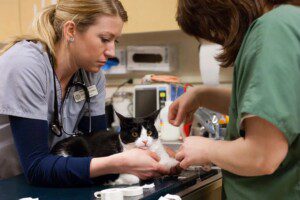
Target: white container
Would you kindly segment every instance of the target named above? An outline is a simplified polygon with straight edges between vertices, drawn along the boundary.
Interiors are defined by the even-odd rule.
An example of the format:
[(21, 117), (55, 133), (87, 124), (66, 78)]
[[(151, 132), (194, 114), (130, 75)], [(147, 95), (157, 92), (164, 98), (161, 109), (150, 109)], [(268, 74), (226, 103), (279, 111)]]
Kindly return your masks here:
[(94, 195), (97, 199), (100, 198), (102, 199), (100, 200), (122, 200), (124, 199), (123, 192), (121, 189), (117, 188), (109, 188), (111, 189), (106, 189), (101, 191), (95, 192)]
[(161, 133), (160, 138), (164, 141), (175, 141), (179, 140), (180, 136), (180, 127), (177, 127), (170, 124), (168, 120), (168, 116), (169, 108), (172, 103), (171, 101), (166, 101), (165, 106), (161, 111), (160, 113), (161, 129)]

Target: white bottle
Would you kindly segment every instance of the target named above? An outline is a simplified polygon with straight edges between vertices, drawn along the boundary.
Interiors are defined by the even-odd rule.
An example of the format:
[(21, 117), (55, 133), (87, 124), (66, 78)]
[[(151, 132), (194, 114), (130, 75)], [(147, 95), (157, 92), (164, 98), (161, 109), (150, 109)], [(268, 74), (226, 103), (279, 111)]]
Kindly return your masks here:
[(160, 138), (165, 141), (175, 141), (179, 140), (180, 136), (180, 128), (175, 126), (171, 125), (168, 120), (168, 116), (169, 108), (172, 103), (172, 101), (166, 101), (165, 103), (165, 107), (161, 110), (160, 115), (161, 129), (161, 133)]

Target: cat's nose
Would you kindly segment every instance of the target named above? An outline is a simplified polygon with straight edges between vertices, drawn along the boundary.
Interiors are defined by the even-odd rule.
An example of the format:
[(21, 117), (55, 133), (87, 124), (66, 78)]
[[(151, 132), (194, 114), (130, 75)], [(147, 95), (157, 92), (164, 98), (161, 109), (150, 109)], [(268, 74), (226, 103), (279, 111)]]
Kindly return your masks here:
[(146, 140), (145, 140), (142, 141), (146, 146), (147, 142)]

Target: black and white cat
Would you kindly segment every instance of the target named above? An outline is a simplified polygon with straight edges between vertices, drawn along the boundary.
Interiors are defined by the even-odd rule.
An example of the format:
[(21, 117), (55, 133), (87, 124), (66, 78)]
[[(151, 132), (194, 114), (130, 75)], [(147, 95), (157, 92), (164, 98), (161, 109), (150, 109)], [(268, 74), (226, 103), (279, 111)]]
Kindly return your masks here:
[[(161, 158), (159, 163), (169, 168), (176, 166), (179, 163), (173, 158), (171, 158), (165, 150), (158, 136), (158, 132), (155, 126), (155, 122), (160, 110), (159, 110), (146, 117), (140, 118), (127, 118), (118, 113), (117, 114), (120, 120), (120, 125), (121, 129), (120, 133), (108, 131), (103, 131), (67, 138), (60, 141), (52, 148), (51, 153), (58, 155), (65, 156), (83, 157), (87, 156), (96, 157), (103, 157), (107, 156), (135, 148), (148, 149), (156, 153)], [(93, 179), (97, 184), (122, 185), (130, 185), (139, 183), (139, 179), (137, 176), (129, 174), (109, 174)]]

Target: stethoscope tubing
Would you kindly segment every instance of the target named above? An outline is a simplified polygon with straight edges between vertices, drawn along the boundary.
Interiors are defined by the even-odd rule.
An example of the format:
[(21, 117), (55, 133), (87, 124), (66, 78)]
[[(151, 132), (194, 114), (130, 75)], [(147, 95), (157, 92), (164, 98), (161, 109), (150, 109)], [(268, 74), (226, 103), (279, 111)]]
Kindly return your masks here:
[[(72, 134), (68, 133), (64, 130), (63, 124), (62, 120), (61, 123), (59, 119), (58, 108), (57, 92), (56, 83), (56, 76), (54, 68), (54, 63), (52, 55), (48, 53), (51, 66), (52, 66), (53, 73), (54, 91), (54, 118), (52, 124), (51, 122), (51, 127), (52, 133), (58, 137), (61, 137), (63, 133), (67, 135), (73, 136), (78, 135), (78, 133), (74, 133), (78, 125), (78, 118), (77, 120)], [(88, 89), (83, 78), (83, 74), (82, 69), (79, 69), (79, 75), (82, 82), (74, 82), (73, 79), (75, 78), (72, 78), (72, 82), (68, 87), (65, 99), (67, 98), (70, 92), (72, 87), (78, 87), (82, 89), (83, 89), (85, 97), (85, 102), (83, 106), (84, 109), (86, 103), (88, 104), (89, 120), (89, 134), (91, 131), (91, 121), (90, 102), (90, 98)], [(64, 100), (62, 103), (60, 112), (63, 114)], [(79, 114), (79, 118), (82, 114), (83, 110), (82, 108)]]

